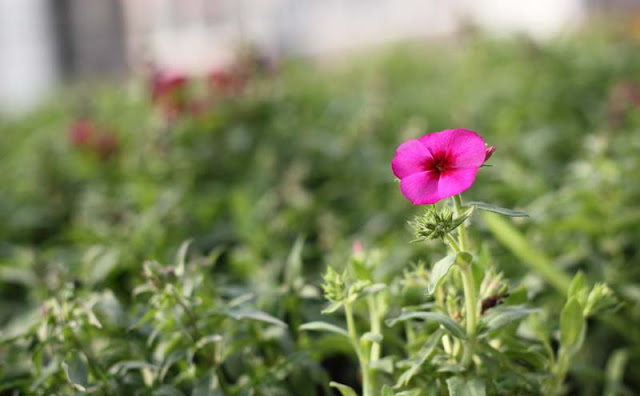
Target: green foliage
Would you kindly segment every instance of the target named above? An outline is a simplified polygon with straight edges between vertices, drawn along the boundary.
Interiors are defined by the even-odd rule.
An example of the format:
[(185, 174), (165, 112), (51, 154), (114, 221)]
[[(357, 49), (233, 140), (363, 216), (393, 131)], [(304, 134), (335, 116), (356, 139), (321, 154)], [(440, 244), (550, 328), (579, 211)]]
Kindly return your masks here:
[[(0, 120), (0, 237), (0, 394), (38, 395), (90, 393), (120, 395), (333, 395), (332, 379), (360, 395), (365, 375), (383, 396), (483, 392), (487, 394), (637, 394), (639, 389), (640, 271), (637, 266), (639, 225), (640, 115), (633, 93), (637, 88), (638, 42), (625, 36), (592, 32), (541, 45), (524, 39), (494, 40), (479, 36), (461, 37), (455, 49), (449, 43), (395, 46), (339, 66), (324, 67), (286, 60), (276, 76), (255, 76), (244, 94), (215, 98), (201, 115), (185, 115), (169, 123), (149, 104), (147, 88), (136, 82), (126, 89), (84, 91), (90, 117), (120, 139), (119, 151), (108, 159), (68, 144), (67, 128), (77, 114), (74, 93), (64, 91), (54, 103), (21, 120)], [(468, 193), (474, 228), (473, 260), (467, 259), (478, 293), (478, 330), (471, 377), (460, 363), (466, 323), (460, 275), (453, 260), (432, 242), (408, 245), (405, 221), (419, 212), (404, 200), (394, 183), (388, 163), (400, 141), (454, 126), (474, 129), (499, 148)], [(466, 219), (441, 208), (439, 223), (450, 233)], [(375, 248), (348, 255), (355, 239)], [(349, 304), (356, 343), (350, 342), (345, 303)], [(525, 211), (518, 212), (479, 203), (476, 198)], [(507, 219), (479, 210), (530, 217)]]

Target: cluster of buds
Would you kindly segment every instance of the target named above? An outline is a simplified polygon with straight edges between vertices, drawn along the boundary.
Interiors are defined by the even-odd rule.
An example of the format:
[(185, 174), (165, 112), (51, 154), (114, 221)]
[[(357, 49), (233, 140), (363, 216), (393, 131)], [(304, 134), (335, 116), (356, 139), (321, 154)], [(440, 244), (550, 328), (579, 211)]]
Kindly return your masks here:
[(408, 223), (413, 227), (415, 237), (414, 241), (418, 241), (438, 239), (443, 239), (450, 233), (463, 223), (473, 212), (473, 207), (470, 207), (458, 216), (454, 218), (454, 212), (447, 206), (443, 206), (439, 211), (435, 205), (430, 205), (424, 214), (416, 218)]
[(323, 276), (324, 280), (324, 284), (322, 285), (324, 292), (325, 298), (330, 301), (335, 302), (339, 302), (344, 301), (347, 295), (346, 290), (345, 284), (343, 280), (341, 275), (339, 274), (328, 265), (325, 275)]
[(587, 317), (615, 309), (619, 305), (619, 301), (609, 286), (603, 283), (596, 283), (593, 287), (586, 300), (583, 313), (585, 317)]

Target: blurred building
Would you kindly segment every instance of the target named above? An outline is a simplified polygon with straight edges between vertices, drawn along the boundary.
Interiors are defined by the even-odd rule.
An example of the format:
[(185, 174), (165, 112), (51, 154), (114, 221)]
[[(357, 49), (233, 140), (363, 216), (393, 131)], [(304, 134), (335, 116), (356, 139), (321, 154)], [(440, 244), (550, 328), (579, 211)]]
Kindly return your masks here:
[(543, 0), (525, 3), (507, 0), (275, 0), (0, 0), (0, 109), (23, 110), (33, 106), (64, 79), (106, 79), (126, 76), (130, 71), (150, 65), (203, 72), (214, 65), (230, 61), (239, 43), (251, 43), (273, 53), (286, 54), (318, 55), (412, 37), (434, 37), (452, 34), (464, 23), (471, 21), (495, 31), (523, 30), (537, 36), (546, 37), (565, 29), (579, 19), (585, 0)]

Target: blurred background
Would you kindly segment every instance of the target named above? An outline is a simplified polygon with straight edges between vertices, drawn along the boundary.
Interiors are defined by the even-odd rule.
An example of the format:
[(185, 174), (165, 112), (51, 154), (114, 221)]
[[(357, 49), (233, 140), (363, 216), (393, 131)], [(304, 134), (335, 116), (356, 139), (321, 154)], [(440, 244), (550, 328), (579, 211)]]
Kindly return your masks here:
[[(96, 351), (99, 363), (122, 388), (118, 394), (190, 394), (195, 385), (170, 350), (146, 341), (147, 334), (128, 330), (150, 306), (134, 292), (145, 281), (141, 264), (147, 259), (173, 265), (181, 242), (191, 240), (190, 255), (217, 255), (217, 267), (196, 274), (228, 300), (250, 293), (252, 304), (288, 323), (292, 331), (276, 336), (255, 328), (233, 327), (231, 337), (252, 336), (243, 356), (225, 364), (229, 378), (240, 383), (248, 376), (269, 395), (312, 395), (331, 379), (357, 385), (357, 367), (344, 343), (311, 339), (295, 329), (300, 323), (322, 319), (321, 274), (328, 265), (341, 269), (355, 241), (381, 256), (375, 279), (384, 282), (401, 279), (412, 262), (433, 262), (444, 253), (432, 244), (412, 244), (406, 222), (423, 209), (410, 205), (400, 193), (389, 165), (399, 143), (427, 132), (453, 128), (473, 129), (498, 148), (489, 167), (483, 167), (465, 198), (528, 212), (530, 218), (511, 220), (501, 229), (474, 217), (473, 233), (484, 256), (511, 280), (511, 286), (525, 285), (533, 304), (549, 313), (548, 327), (556, 329), (568, 282), (538, 271), (540, 260), (568, 277), (582, 270), (590, 283), (607, 281), (624, 305), (605, 321), (590, 320), (587, 342), (569, 373), (568, 393), (580, 395), (640, 395), (640, 89), (640, 3), (636, 0), (482, 0), (0, 0), (0, 394), (71, 394), (58, 364), (73, 347), (38, 332), (51, 314), (41, 305), (50, 299), (94, 302), (101, 330), (81, 328), (79, 337)], [(118, 361), (171, 366), (150, 384), (135, 369), (123, 370)], [(424, 304), (424, 290), (401, 282), (396, 286), (403, 303)], [(292, 356), (307, 356), (299, 367), (277, 366)], [(174, 384), (184, 393), (159, 393), (158, 386)], [(262, 374), (274, 367), (283, 367), (273, 378)], [(299, 370), (314, 367), (314, 375)]]
[(629, 15), (640, 8), (634, 0), (543, 0), (524, 6), (511, 1), (435, 0), (358, 0), (302, 1), (280, 0), (29, 0), (20, 1), (2, 0), (0, 7), (0, 106), (4, 112), (21, 111), (32, 107), (46, 97), (63, 81), (122, 77), (151, 63), (158, 66), (178, 68), (201, 73), (214, 66), (229, 61), (240, 43), (250, 43), (264, 50), (281, 55), (325, 56), (337, 54), (352, 49), (411, 38), (436, 38), (454, 35), (470, 23), (496, 33), (524, 32), (538, 39), (548, 39), (576, 28), (591, 14)]

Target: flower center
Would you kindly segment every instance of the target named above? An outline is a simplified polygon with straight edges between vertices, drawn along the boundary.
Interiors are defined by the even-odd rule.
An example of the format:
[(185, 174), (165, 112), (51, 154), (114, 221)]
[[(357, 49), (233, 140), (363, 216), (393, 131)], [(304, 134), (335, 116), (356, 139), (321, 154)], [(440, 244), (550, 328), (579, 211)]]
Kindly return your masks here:
[(434, 172), (437, 176), (445, 172), (451, 168), (452, 162), (445, 153), (434, 153), (432, 158), (426, 161), (423, 166), (424, 170)]

